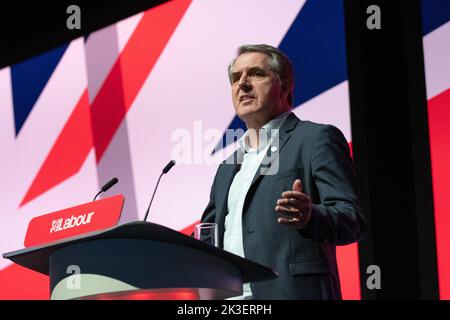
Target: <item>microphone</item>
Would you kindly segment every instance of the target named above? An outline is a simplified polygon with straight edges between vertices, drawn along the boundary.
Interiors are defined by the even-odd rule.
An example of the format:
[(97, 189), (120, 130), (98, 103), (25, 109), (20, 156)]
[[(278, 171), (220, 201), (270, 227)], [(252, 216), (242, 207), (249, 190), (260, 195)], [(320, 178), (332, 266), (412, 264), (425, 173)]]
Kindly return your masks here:
[(174, 160), (171, 160), (164, 168), (162, 171), (164, 175), (165, 174), (168, 173), (171, 169), (176, 163)]
[(176, 163), (175, 160), (171, 160), (163, 169), (162, 172), (159, 177), (156, 185), (150, 202), (148, 207), (143, 221), (146, 221), (149, 213), (150, 209), (152, 203), (157, 189), (161, 178), (163, 175), (164, 174), (168, 173), (171, 169)]
[(114, 177), (108, 182), (104, 185), (94, 198), (93, 201), (95, 201), (98, 196), (103, 192), (107, 191), (108, 190), (114, 185), (118, 182), (118, 178)]

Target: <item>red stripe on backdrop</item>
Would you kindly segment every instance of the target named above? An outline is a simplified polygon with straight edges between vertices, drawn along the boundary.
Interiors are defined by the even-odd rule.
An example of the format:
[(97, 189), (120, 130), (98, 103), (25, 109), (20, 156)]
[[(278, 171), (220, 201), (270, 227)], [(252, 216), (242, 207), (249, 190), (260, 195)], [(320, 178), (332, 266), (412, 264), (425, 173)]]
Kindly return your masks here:
[(358, 246), (357, 242), (349, 245), (336, 247), (336, 251), (339, 274), (341, 286), (342, 298), (345, 300), (361, 300), (360, 274), (359, 263)]
[(200, 222), (196, 222), (186, 227), (180, 231), (182, 233), (186, 235), (190, 235), (194, 232), (194, 228), (197, 223), (198, 223)]
[(87, 90), (85, 90), (61, 132), (31, 185), (24, 197), (20, 205), (21, 206), (32, 200), (56, 185), (62, 182), (79, 171), (89, 151), (92, 147), (92, 136), (90, 124), (90, 113)]
[(353, 148), (351, 140), (349, 143), (348, 141), (348, 144), (350, 152), (351, 157), (353, 158)]
[(93, 145), (94, 140), (97, 161), (99, 161), (122, 121), (152, 68), (188, 7), (192, 0), (179, 0), (170, 2), (146, 11), (144, 15), (106, 79), (89, 110), (87, 91), (86, 89), (63, 130), (56, 141), (23, 199), (20, 206), (25, 204), (77, 173), (81, 167)]
[(191, 0), (179, 0), (166, 3), (154, 9), (147, 11), (144, 15), (113, 68), (92, 104), (93, 137), (96, 151), (97, 161), (100, 160), (115, 133), (148, 76), (190, 4)]
[(49, 299), (50, 295), (49, 277), (40, 273), (30, 270), (18, 265), (14, 264), (0, 270), (0, 300), (45, 300)]
[(436, 243), (437, 250), (438, 270), (439, 287), (440, 299), (450, 300), (450, 181), (450, 132), (449, 128), (450, 118), (450, 89), (449, 89), (429, 100), (428, 105), (430, 144), (434, 201), (435, 215)]
[[(360, 275), (359, 262), (358, 243), (348, 245), (344, 246), (338, 246), (336, 249), (337, 260), (340, 279), (341, 285), (342, 296), (344, 300), (360, 300), (361, 298)], [(350, 153), (353, 159), (353, 150), (352, 141), (348, 142)]]

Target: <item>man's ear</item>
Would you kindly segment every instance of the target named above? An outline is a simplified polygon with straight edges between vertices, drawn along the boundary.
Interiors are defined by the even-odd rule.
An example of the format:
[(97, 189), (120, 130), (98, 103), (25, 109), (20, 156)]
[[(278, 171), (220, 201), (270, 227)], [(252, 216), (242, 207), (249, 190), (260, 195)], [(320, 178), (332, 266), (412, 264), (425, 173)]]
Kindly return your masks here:
[(286, 100), (289, 94), (289, 88), (287, 83), (285, 82), (281, 82), (281, 98), (286, 98)]

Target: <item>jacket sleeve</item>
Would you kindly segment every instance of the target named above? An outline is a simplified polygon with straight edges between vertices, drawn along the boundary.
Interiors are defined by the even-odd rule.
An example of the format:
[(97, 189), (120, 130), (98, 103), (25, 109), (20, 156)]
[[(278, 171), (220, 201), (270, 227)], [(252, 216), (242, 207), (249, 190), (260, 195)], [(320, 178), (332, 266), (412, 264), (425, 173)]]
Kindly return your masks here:
[(322, 128), (319, 133), (312, 149), (311, 160), (311, 170), (314, 182), (319, 194), (320, 202), (312, 205), (312, 213), (310, 221), (304, 229), (299, 231), (303, 236), (312, 240), (337, 245), (345, 245), (360, 240), (364, 233), (365, 221), (356, 191), (356, 179), (347, 141), (341, 132), (335, 127), (329, 125)]

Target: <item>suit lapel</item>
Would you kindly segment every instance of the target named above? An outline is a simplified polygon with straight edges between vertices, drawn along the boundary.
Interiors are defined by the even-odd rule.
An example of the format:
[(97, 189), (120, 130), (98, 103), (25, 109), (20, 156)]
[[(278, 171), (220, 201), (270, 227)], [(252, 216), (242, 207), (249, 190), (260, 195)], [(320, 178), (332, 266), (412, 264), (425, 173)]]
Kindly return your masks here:
[(278, 139), (275, 137), (274, 141), (272, 141), (271, 145), (268, 149), (266, 154), (261, 163), (252, 181), (250, 188), (254, 185), (261, 175), (273, 175), (278, 172), (279, 162), (279, 155), (284, 146), (291, 136), (291, 132), (296, 126), (299, 121), (300, 121), (294, 113), (291, 113), (286, 119), (279, 130)]

